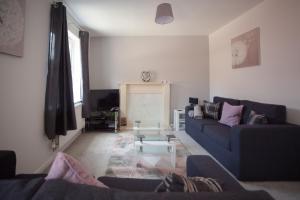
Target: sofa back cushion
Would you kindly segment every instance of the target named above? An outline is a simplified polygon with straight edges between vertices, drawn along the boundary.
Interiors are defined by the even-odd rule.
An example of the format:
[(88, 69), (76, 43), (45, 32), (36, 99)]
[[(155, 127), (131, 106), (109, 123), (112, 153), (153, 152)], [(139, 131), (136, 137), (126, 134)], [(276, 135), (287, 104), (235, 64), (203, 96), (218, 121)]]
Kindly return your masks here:
[(286, 108), (284, 105), (280, 105), (268, 104), (251, 101), (245, 100), (241, 100), (241, 105), (244, 105), (244, 110), (242, 118), (242, 123), (246, 123), (252, 110), (256, 112), (258, 114), (264, 114), (267, 118), (269, 124), (282, 124), (286, 123)]
[(236, 99), (227, 98), (215, 96), (213, 99), (214, 104), (215, 103), (219, 103), (223, 104), (225, 102), (229, 103), (231, 105), (240, 105), (240, 100)]
[(219, 118), (220, 119), (222, 114), (223, 106), (224, 102), (226, 102), (230, 104), (231, 105), (235, 106), (240, 105), (240, 100), (236, 99), (227, 98), (215, 96), (213, 99), (213, 102), (216, 103), (220, 103)]

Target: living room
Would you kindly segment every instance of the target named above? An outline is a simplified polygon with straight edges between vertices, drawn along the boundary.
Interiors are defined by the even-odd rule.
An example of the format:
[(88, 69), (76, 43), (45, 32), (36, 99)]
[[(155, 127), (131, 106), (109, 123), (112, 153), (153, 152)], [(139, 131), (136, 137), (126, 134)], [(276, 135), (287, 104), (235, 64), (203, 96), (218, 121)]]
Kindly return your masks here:
[[(0, 124), (1, 130), (0, 150), (12, 150), (16, 155), (16, 174), (36, 174), (47, 173), (58, 152), (64, 152), (74, 157), (87, 167), (95, 177), (110, 175), (117, 177), (145, 178), (157, 169), (147, 165), (158, 161), (152, 157), (134, 169), (112, 168), (107, 163), (112, 157), (113, 151), (124, 151), (122, 159), (135, 156), (120, 148), (123, 144), (132, 147), (128, 142), (136, 132), (143, 132), (148, 126), (155, 127), (169, 135), (174, 135), (181, 144), (175, 147), (177, 171), (172, 168), (172, 157), (167, 156), (158, 168), (166, 169), (163, 174), (171, 172), (186, 172), (193, 162), (184, 163), (189, 155), (207, 155), (212, 158), (207, 165), (218, 168), (210, 173), (196, 176), (212, 177), (220, 172), (230, 174), (229, 180), (235, 184), (240, 184), (247, 190), (264, 190), (275, 199), (300, 199), (299, 159), (297, 153), (299, 149), (300, 97), (296, 89), (300, 82), (299, 75), (300, 29), (298, 21), (300, 13), (300, 2), (296, 0), (236, 0), (222, 1), (200, 0), (181, 1), (177, 0), (163, 1), (158, 0), (141, 2), (136, 0), (116, 1), (101, 0), (97, 1), (69, 0), (64, 1), (34, 0), (1, 0), (0, 5), (0, 35), (1, 87)], [(48, 92), (49, 60), (49, 36), (51, 20), (50, 11), (52, 5), (56, 8), (60, 1), (66, 7), (68, 34), (80, 39), (79, 30), (89, 33), (88, 66), (89, 90), (119, 90), (120, 100), (119, 124), (128, 124), (116, 131), (85, 131), (86, 121), (82, 116), (82, 104), (75, 104), (74, 111), (76, 125), (65, 136), (61, 135), (53, 137), (45, 134), (45, 108), (47, 96), (51, 99), (52, 95), (44, 95)], [(257, 135), (248, 145), (257, 147), (257, 151), (263, 151), (256, 162), (240, 167), (246, 175), (252, 174), (247, 169), (276, 162), (279, 166), (265, 171), (259, 171), (253, 175), (266, 175), (255, 180), (240, 180), (239, 175), (228, 160), (234, 160), (216, 152), (214, 146), (206, 146), (205, 139), (196, 140), (201, 131), (192, 127), (194, 121), (185, 121), (187, 130), (175, 131), (173, 113), (175, 109), (183, 110), (190, 104), (189, 97), (197, 98), (200, 105), (205, 100), (215, 103), (214, 97), (230, 98), (219, 100), (222, 105), (226, 102), (233, 106), (248, 105), (244, 100), (266, 104), (281, 105), (285, 107), (266, 108), (268, 113), (259, 113), (258, 104), (253, 105), (259, 114), (274, 115), (281, 109), (284, 123), (290, 123), (280, 131), (290, 139), (283, 145), (279, 145), (277, 141), (286, 141), (284, 136), (272, 137), (272, 133), (278, 133), (278, 128), (270, 131), (271, 136), (262, 139)], [(136, 119), (144, 104), (140, 104), (138, 111), (129, 109), (136, 107), (125, 101), (135, 98), (126, 92), (136, 89), (140, 94), (142, 85), (155, 85), (165, 92), (161, 94), (167, 101), (155, 103), (158, 98), (148, 98), (147, 103), (165, 107), (156, 115), (157, 107), (148, 110), (148, 115), (159, 117), (157, 121), (147, 118), (147, 113)], [(249, 32), (255, 34), (255, 50), (248, 66), (234, 66), (233, 60), (243, 58), (244, 45), (236, 44), (242, 54), (234, 58), (232, 43)], [(20, 31), (23, 23), (23, 48), (20, 54), (19, 45), (13, 54), (8, 46), (17, 34), (10, 34), (12, 30), (6, 26), (6, 18), (9, 24), (18, 19), (8, 13), (18, 13), (18, 8), (7, 13), (9, 6), (16, 8), (15, 4), (21, 4), (20, 8), (23, 13), (15, 31)], [(163, 25), (154, 19), (158, 13), (158, 6), (163, 3), (169, 3), (172, 12), (171, 21)], [(235, 198), (268, 199), (265, 195), (247, 194)], [(205, 196), (184, 196), (180, 198), (205, 198)], [(149, 78), (149, 83), (142, 80), (142, 74)], [(81, 87), (77, 80), (73, 87)], [(153, 124), (145, 126), (147, 119)], [(174, 145), (167, 148), (174, 152)], [(282, 154), (287, 157), (278, 161)], [(157, 94), (152, 87), (150, 93)], [(239, 100), (236, 104), (229, 99)], [(163, 198), (153, 195), (152, 199)], [(266, 163), (259, 162), (266, 157)], [(264, 142), (263, 148), (257, 145)], [(140, 88), (130, 87), (137, 84)], [(134, 153), (138, 153), (142, 150), (137, 149)], [(189, 109), (184, 115), (188, 117)], [(133, 103), (139, 102), (137, 97)], [(274, 177), (278, 180), (270, 180)]]

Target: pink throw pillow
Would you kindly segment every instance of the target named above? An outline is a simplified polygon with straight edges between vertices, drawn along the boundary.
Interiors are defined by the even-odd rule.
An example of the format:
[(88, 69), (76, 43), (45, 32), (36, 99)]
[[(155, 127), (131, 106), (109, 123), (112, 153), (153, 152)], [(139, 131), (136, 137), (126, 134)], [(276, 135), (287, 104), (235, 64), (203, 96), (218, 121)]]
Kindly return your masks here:
[(55, 179), (63, 179), (70, 182), (74, 183), (85, 184), (99, 187), (104, 188), (108, 188), (108, 187), (96, 179), (91, 175), (85, 169), (80, 162), (71, 156), (61, 152), (58, 152), (54, 161), (53, 162), (49, 172), (46, 178), (45, 177), (46, 180)]
[(229, 104), (226, 102), (224, 102), (221, 119), (220, 120), (219, 122), (223, 124), (227, 125), (231, 127), (240, 123), (242, 111), (243, 109), (243, 105), (237, 106), (233, 106)]

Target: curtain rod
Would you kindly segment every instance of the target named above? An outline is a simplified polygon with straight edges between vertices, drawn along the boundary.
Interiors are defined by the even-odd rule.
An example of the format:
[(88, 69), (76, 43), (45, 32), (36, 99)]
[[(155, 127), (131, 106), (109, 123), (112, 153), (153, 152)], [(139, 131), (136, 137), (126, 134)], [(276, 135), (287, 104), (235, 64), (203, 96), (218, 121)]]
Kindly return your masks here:
[(86, 31), (78, 24), (80, 24), (79, 21), (74, 12), (72, 8), (71, 10), (70, 4), (69, 6), (70, 2), (71, 1), (63, 0), (63, 2), (65, 6), (67, 9), (67, 14), (72, 18), (72, 22), (69, 24), (76, 25), (74, 26), (80, 30), (78, 31)]
[(55, 0), (50, 0), (51, 5), (55, 5), (54, 6), (58, 4), (56, 3), (63, 3), (63, 1)]
[(64, 3), (62, 4), (66, 7), (67, 13), (72, 19), (72, 21), (75, 21), (75, 23), (73, 22), (68, 23), (68, 24), (73, 25), (80, 31), (86, 31), (77, 24), (79, 24), (77, 19), (75, 19), (77, 18), (73, 16), (73, 11), (65, 0), (50, 0), (50, 3), (55, 6), (58, 4), (56, 3)]

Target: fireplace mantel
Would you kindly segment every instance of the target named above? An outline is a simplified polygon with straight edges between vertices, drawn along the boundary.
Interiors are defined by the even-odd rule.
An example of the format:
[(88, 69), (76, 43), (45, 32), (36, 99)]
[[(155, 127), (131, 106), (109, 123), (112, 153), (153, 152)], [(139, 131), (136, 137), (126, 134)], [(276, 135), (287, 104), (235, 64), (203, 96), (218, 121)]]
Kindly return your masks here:
[[(147, 103), (153, 105), (148, 105), (149, 109), (153, 112), (153, 110), (159, 109), (159, 116), (157, 116), (157, 120), (160, 124), (161, 128), (169, 128), (170, 122), (170, 83), (148, 82), (125, 82), (120, 84), (120, 105), (121, 117), (125, 117), (127, 120), (127, 127), (132, 129), (135, 120), (142, 120), (141, 126), (143, 126), (143, 119), (133, 119), (132, 114), (138, 112), (131, 110), (136, 108), (133, 104), (133, 98), (139, 98), (138, 104), (141, 100), (144, 107), (139, 107), (137, 105), (136, 109), (140, 109), (141, 112), (144, 112), (145, 109), (147, 109)], [(154, 105), (160, 106), (160, 108), (157, 107), (153, 109)], [(151, 113), (151, 117), (153, 118), (155, 113)], [(145, 113), (142, 117), (148, 117)], [(156, 101), (156, 104), (151, 103)], [(148, 121), (145, 118), (144, 121)], [(153, 101), (150, 99), (153, 98)]]

